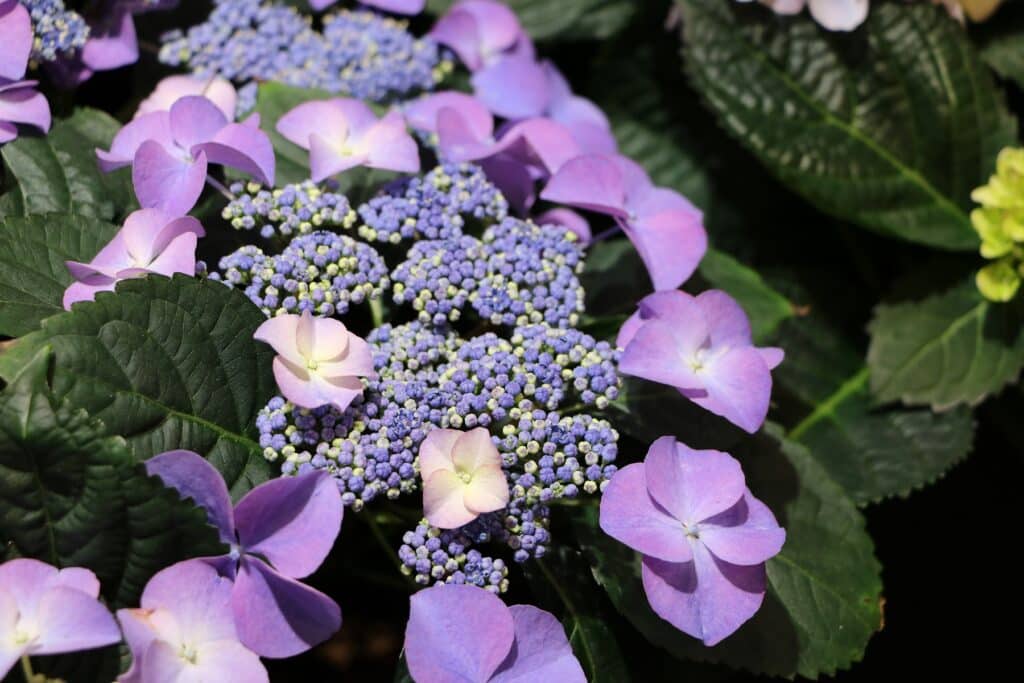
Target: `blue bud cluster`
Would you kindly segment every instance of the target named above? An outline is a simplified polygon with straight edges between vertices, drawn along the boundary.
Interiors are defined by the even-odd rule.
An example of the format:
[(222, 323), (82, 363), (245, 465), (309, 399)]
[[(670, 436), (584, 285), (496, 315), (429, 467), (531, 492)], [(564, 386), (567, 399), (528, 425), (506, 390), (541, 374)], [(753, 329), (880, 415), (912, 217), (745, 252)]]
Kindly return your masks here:
[(357, 209), (362, 222), (358, 229), (359, 236), (368, 241), (395, 244), (412, 239), (443, 240), (461, 237), (468, 218), (485, 223), (504, 220), (508, 212), (508, 204), (501, 192), (489, 181), (481, 168), (471, 163), (446, 163), (419, 177), (404, 179), (379, 196)]
[(357, 217), (345, 196), (337, 193), (330, 187), (323, 187), (309, 180), (300, 183), (288, 185), (279, 189), (268, 189), (255, 182), (231, 184), (230, 191), (235, 196), (222, 211), (222, 217), (238, 230), (258, 230), (261, 237), (268, 239), (278, 236), (289, 237), (323, 229), (346, 229), (353, 226)]
[(90, 33), (89, 28), (82, 16), (76, 12), (67, 9), (63, 0), (19, 0), (29, 12), (32, 22), (34, 37), (31, 59), (36, 62), (52, 62), (61, 57), (72, 57), (85, 45)]
[(393, 273), (393, 297), (396, 303), (411, 303), (422, 321), (437, 324), (461, 319), (468, 303), (481, 318), (495, 325), (522, 325), (542, 323), (559, 328), (572, 328), (583, 310), (584, 293), (577, 274), (582, 268), (582, 251), (574, 233), (558, 226), (541, 226), (514, 218), (506, 218), (499, 224), (488, 228), (481, 241), (468, 236), (417, 242), (409, 252), (407, 260), (398, 266)]
[(389, 284), (386, 265), (380, 255), (371, 247), (345, 236), (323, 231), (296, 236), (282, 253), (276, 256), (267, 256), (259, 248), (248, 245), (220, 260), (220, 272), (209, 274), (211, 279), (220, 280), (233, 287), (243, 287), (246, 295), (269, 316), (307, 311), (322, 316), (342, 315), (353, 305), (357, 305), (368, 299), (378, 299)]
[(505, 531), (496, 513), (481, 516), (469, 524), (454, 530), (444, 530), (432, 527), (424, 518), (415, 529), (404, 534), (403, 543), (398, 552), (404, 574), (413, 576), (416, 583), (424, 586), (446, 583), (475, 585), (497, 594), (504, 593), (508, 586), (508, 568), (503, 560), (484, 555), (474, 547), (506, 537)]
[(275, 81), (299, 87), (313, 87), (366, 100), (383, 101), (415, 91), (432, 89), (453, 67), (449, 60), (442, 60), (438, 46), (427, 38), (417, 39), (407, 32), (405, 23), (367, 11), (342, 10), (323, 19), (323, 33), (314, 29), (309, 18), (290, 6), (266, 0), (216, 0), (216, 5), (206, 22), (192, 27), (186, 32), (176, 31), (164, 35), (160, 61), (172, 66), (185, 66), (202, 77), (220, 75), (240, 85), (255, 81)]

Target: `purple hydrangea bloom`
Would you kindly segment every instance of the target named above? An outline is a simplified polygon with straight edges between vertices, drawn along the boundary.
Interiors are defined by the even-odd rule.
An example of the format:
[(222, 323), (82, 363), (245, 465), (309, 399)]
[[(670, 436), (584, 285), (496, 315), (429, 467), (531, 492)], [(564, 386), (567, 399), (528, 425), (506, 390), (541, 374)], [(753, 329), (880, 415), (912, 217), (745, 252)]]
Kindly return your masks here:
[(617, 155), (583, 155), (569, 161), (559, 168), (540, 196), (547, 200), (613, 216), (633, 243), (645, 264), (656, 290), (672, 290), (678, 288), (695, 270), (707, 249), (707, 237), (703, 224), (701, 212), (686, 199), (674, 191), (655, 187), (646, 173), (639, 165), (625, 157)]
[(217, 470), (202, 457), (189, 451), (170, 451), (146, 461), (147, 471), (206, 510), (210, 522), (219, 530), (222, 541), (230, 546), (230, 555), (205, 560), (232, 581), (230, 602), (239, 641), (260, 656), (282, 658), (296, 655), (331, 637), (341, 626), (341, 610), (331, 598), (295, 580), (312, 575), (329, 553), (341, 528), (343, 507), (337, 485), (326, 472), (272, 480), (251, 490), (233, 509), (226, 485)]
[(72, 261), (65, 262), (76, 281), (65, 290), (63, 305), (68, 311), (75, 302), (92, 300), (99, 291), (113, 291), (120, 280), (139, 277), (151, 272), (169, 276), (177, 272), (192, 276), (195, 271), (195, 254), (198, 238), (206, 235), (199, 221), (191, 217), (176, 217), (157, 209), (142, 209), (129, 215), (120, 231), (88, 264)]
[(35, 89), (36, 81), (21, 80), (25, 74), (33, 45), (33, 33), (31, 19), (27, 10), (15, 0), (0, 0), (0, 145), (15, 139), (18, 135), (17, 124), (27, 124), (48, 132), (51, 122), (51, 112), (46, 98)]
[(508, 607), (492, 593), (473, 586), (442, 585), (423, 590), (411, 597), (410, 616), (405, 635), (405, 654), (411, 676), (416, 683), (450, 683), (455, 680), (495, 683), (512, 683), (516, 681), (557, 681), (561, 683), (585, 683), (586, 679), (580, 664), (574, 655), (563, 628), (554, 615), (529, 605), (515, 605)]
[(240, 681), (247, 683), (268, 682), (268, 675), (257, 655), (239, 641), (233, 609), (233, 586), (231, 580), (220, 575), (215, 568), (200, 560), (189, 560), (171, 566), (153, 576), (144, 589), (139, 608), (119, 610), (117, 614), (132, 656), (131, 668), (118, 679), (119, 683), (149, 683), (157, 681)]
[(89, 26), (80, 14), (66, 7), (64, 0), (13, 0), (16, 5), (19, 1), (28, 11), (31, 17), (31, 32), (34, 36), (32, 51), (32, 58), (34, 62), (50, 64), (60, 59), (74, 58), (86, 43), (90, 33)]
[(711, 646), (726, 638), (757, 612), (766, 592), (765, 562), (780, 551), (786, 536), (769, 509), (747, 489), (740, 464), (729, 454), (713, 450), (695, 451), (667, 436), (654, 441), (643, 463), (631, 464), (617, 473), (605, 490), (600, 508), (600, 526), (606, 533), (643, 554), (642, 579), (647, 598), (656, 613), (677, 628)]
[(771, 370), (783, 360), (784, 352), (777, 348), (758, 348), (753, 345), (749, 320), (737, 302), (720, 290), (708, 290), (695, 297), (681, 291), (657, 292), (641, 301), (639, 311), (624, 324), (616, 343), (624, 349), (619, 367), (621, 372), (678, 388), (683, 395), (709, 411), (721, 416), (750, 433), (757, 432), (767, 415), (772, 385)]
[(23, 656), (49, 655), (97, 648), (119, 642), (121, 637), (114, 619), (98, 599), (100, 583), (92, 572), (81, 568), (67, 568), (60, 570), (37, 560), (18, 558), (0, 565), (0, 679), (4, 678), (13, 665)]
[[(397, 14), (412, 15), (418, 14), (423, 11), (427, 0), (358, 0), (361, 4)], [(310, 0), (309, 5), (316, 11), (321, 11), (328, 7), (333, 6), (339, 0)]]
[(545, 115), (555, 121), (565, 126), (571, 133), (583, 153), (590, 154), (616, 154), (617, 144), (611, 129), (611, 125), (603, 111), (592, 101), (574, 94), (568, 82), (554, 64), (546, 60), (542, 65), (547, 78), (548, 104)]
[(168, 111), (157, 111), (140, 116), (129, 123), (115, 136), (110, 151), (97, 150), (101, 168), (106, 172), (131, 164), (135, 191), (141, 206), (159, 208), (173, 214), (183, 215), (194, 207), (204, 188), (209, 163), (220, 164), (248, 173), (262, 183), (272, 186), (275, 169), (275, 158), (270, 139), (259, 128), (259, 117), (255, 115), (241, 123), (232, 123), (213, 101), (201, 96), (186, 96), (176, 101)]

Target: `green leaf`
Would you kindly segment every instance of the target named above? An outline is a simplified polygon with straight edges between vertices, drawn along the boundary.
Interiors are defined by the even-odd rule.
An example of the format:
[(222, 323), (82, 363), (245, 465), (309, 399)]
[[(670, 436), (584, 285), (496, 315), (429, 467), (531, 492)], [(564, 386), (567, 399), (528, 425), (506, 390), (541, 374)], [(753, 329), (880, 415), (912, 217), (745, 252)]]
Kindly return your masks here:
[(287, 140), (276, 131), (276, 124), (281, 117), (296, 106), (309, 101), (327, 99), (333, 96), (329, 92), (316, 89), (300, 88), (275, 82), (268, 82), (260, 85), (257, 98), (256, 111), (260, 116), (260, 126), (268, 135), (274, 148), (276, 160), (275, 183), (278, 187), (288, 184), (299, 183), (310, 177), (309, 152)]
[(70, 213), (112, 221), (121, 219), (136, 206), (128, 169), (123, 169), (110, 174), (101, 173), (97, 165), (96, 148), (107, 149), (121, 124), (105, 113), (87, 108), (77, 109), (70, 118), (56, 121), (47, 136), (24, 136), (0, 148), (0, 154), (16, 183), (0, 204), (0, 215), (29, 215), (39, 213)]
[(792, 399), (799, 407), (800, 419), (787, 436), (806, 445), (815, 458), (858, 505), (875, 502), (894, 495), (903, 496), (935, 480), (969, 453), (973, 444), (974, 423), (971, 410), (964, 405), (944, 414), (936, 414), (929, 409), (898, 406), (880, 408), (874, 405), (869, 389), (869, 372), (860, 353), (841, 333), (811, 317), (786, 321), (776, 341), (786, 350), (786, 361), (774, 371), (777, 400)]
[(725, 253), (714, 249), (709, 249), (699, 267), (699, 274), (714, 287), (725, 291), (738, 301), (750, 318), (754, 340), (760, 343), (768, 339), (783, 321), (793, 317), (795, 313), (794, 305), (785, 297), (767, 284), (758, 273)]
[(56, 358), (52, 383), (54, 395), (102, 420), (110, 433), (126, 437), (140, 460), (174, 448), (199, 452), (220, 470), (236, 499), (270, 476), (271, 469), (255, 437), (256, 414), (276, 392), (271, 367), (273, 352), (267, 345), (253, 341), (252, 334), (265, 318), (243, 294), (220, 283), (177, 275), (172, 279), (151, 275), (119, 283), (116, 293), (100, 293), (94, 302), (77, 303), (73, 311), (43, 320), (42, 329), (20, 339), (13, 349), (0, 356), (0, 377), (10, 380), (41, 347), (51, 346)]
[(0, 536), (9, 544), (6, 555), (36, 558), (60, 567), (79, 566), (93, 570), (100, 580), (103, 594), (115, 607), (136, 605), (144, 585), (155, 572), (176, 561), (203, 554), (218, 554), (220, 547), (215, 529), (208, 524), (204, 512), (146, 474), (122, 438), (110, 435), (102, 423), (54, 396), (46, 381), (51, 352), (45, 345), (38, 350), (0, 396)]
[(15, 337), (37, 329), (42, 319), (62, 311), (63, 292), (73, 280), (65, 265), (66, 260), (89, 262), (117, 232), (117, 226), (92, 218), (67, 214), (48, 214), (25, 217), (0, 218), (0, 335)]
[(881, 628), (881, 574), (863, 518), (853, 503), (801, 445), (782, 440), (778, 426), (770, 425), (736, 456), (742, 459), (749, 488), (773, 510), (788, 533), (782, 552), (767, 563), (768, 594), (761, 610), (732, 636), (710, 649), (661, 620), (649, 607), (639, 578), (639, 554), (604, 535), (597, 526), (597, 510), (589, 510), (577, 523), (577, 533), (592, 564), (594, 577), (604, 586), (614, 605), (646, 638), (676, 657), (716, 662), (766, 675), (793, 677), (799, 675), (810, 678), (833, 673), (859, 661), (872, 634)]
[[(632, 0), (560, 0), (556, 3), (549, 0), (504, 0), (518, 17), (523, 27), (534, 40), (563, 39), (606, 39), (621, 30), (632, 20), (638, 9), (637, 4)], [(428, 11), (437, 14), (443, 13), (453, 4), (455, 0), (428, 0)]]
[(863, 28), (851, 35), (839, 35), (823, 30), (806, 14), (780, 21), (766, 8), (712, 0), (679, 0), (684, 15), (685, 57), (690, 78), (728, 132), (750, 149), (776, 176), (822, 210), (882, 233), (946, 249), (974, 250), (979, 242), (968, 218), (971, 190), (986, 181), (998, 150), (1016, 142), (1016, 124), (992, 78), (960, 26), (941, 9), (926, 3), (886, 3), (874, 6)]
[(1018, 3), (1005, 3), (996, 16), (980, 25), (972, 27), (972, 32), (978, 45), (981, 56), (997, 74), (1003, 78), (1011, 80), (1019, 87), (1024, 88), (1024, 12)]
[(1016, 379), (1024, 363), (1024, 308), (1020, 301), (1007, 304), (992, 303), (983, 298), (970, 277), (952, 288), (920, 300), (878, 305), (869, 328), (871, 339), (868, 355), (872, 393), (879, 402), (900, 401), (912, 405), (930, 405), (939, 411), (961, 404), (976, 404)]

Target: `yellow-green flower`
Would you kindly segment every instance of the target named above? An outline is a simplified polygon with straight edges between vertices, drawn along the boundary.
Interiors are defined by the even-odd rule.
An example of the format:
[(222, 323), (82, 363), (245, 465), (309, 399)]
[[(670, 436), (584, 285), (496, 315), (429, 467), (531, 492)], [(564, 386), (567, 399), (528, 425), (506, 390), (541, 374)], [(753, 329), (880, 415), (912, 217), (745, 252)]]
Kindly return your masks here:
[(995, 301), (1008, 301), (1014, 297), (1020, 286), (1024, 268), (1024, 149), (1004, 148), (997, 158), (996, 173), (990, 177), (988, 184), (973, 190), (972, 199), (982, 205), (971, 213), (971, 221), (981, 240), (980, 252), (983, 258), (996, 260), (980, 270), (976, 279), (979, 289), (986, 298)]

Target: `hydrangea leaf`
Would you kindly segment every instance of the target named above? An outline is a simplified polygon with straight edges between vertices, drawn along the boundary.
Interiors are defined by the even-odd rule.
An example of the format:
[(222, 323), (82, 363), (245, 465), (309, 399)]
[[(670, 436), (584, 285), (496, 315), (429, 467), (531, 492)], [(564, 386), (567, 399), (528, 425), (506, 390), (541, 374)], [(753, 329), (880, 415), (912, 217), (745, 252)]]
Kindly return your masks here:
[(136, 206), (129, 171), (125, 169), (109, 174), (102, 173), (97, 166), (95, 148), (107, 148), (122, 125), (106, 113), (84, 107), (65, 120), (56, 120), (47, 136), (24, 136), (0, 148), (0, 154), (13, 180), (13, 186), (0, 203), (0, 215), (27, 215), (52, 212), (77, 214), (116, 222)]
[(822, 210), (854, 223), (896, 237), (947, 249), (975, 250), (978, 240), (968, 218), (971, 190), (984, 182), (992, 170), (997, 151), (1016, 141), (1016, 124), (990, 74), (960, 26), (950, 20), (943, 9), (926, 3), (885, 3), (873, 8), (863, 28), (851, 36), (833, 36), (805, 15), (780, 21), (766, 8), (712, 0), (679, 0), (684, 19), (685, 57), (691, 80), (728, 132), (750, 149), (776, 176)]
[(0, 398), (0, 535), (7, 544), (5, 555), (36, 558), (59, 567), (80, 566), (93, 570), (100, 580), (104, 597), (116, 607), (136, 605), (147, 580), (161, 568), (188, 557), (219, 552), (216, 530), (207, 523), (205, 513), (153, 478), (149, 478), (123, 438), (109, 435), (108, 427), (52, 393), (46, 381), (52, 350), (43, 344), (11, 380)]
[(744, 449), (733, 453), (742, 459), (748, 484), (756, 496), (766, 501), (787, 531), (787, 541), (780, 554), (767, 562), (768, 594), (761, 610), (737, 632), (714, 648), (707, 648), (659, 618), (648, 605), (641, 583), (639, 554), (603, 534), (597, 526), (597, 510), (588, 510), (578, 517), (577, 531), (598, 582), (605, 588), (615, 607), (650, 641), (677, 657), (722, 663), (764, 675), (814, 678), (846, 668), (860, 660), (871, 636), (882, 627), (880, 567), (862, 517), (855, 505), (802, 445), (783, 440), (780, 427), (769, 425), (765, 432), (748, 441)]
[(964, 405), (941, 415), (929, 409), (898, 406), (879, 408), (874, 405), (869, 388), (869, 373), (861, 353), (838, 332), (812, 316), (792, 319), (783, 324), (775, 341), (786, 349), (787, 357), (775, 372), (776, 399), (799, 417), (787, 436), (806, 445), (815, 458), (857, 504), (866, 504), (896, 495), (903, 496), (941, 477), (947, 470), (967, 456), (972, 447), (974, 431), (972, 411)]
[(270, 476), (270, 468), (254, 435), (256, 414), (276, 392), (271, 367), (273, 352), (267, 345), (252, 340), (253, 332), (266, 318), (244, 295), (221, 284), (178, 275), (172, 279), (153, 275), (120, 283), (115, 293), (100, 293), (94, 302), (78, 303), (71, 312), (44, 319), (42, 329), (20, 339), (13, 349), (0, 356), (0, 377), (10, 380), (40, 348), (50, 346), (55, 356), (52, 385), (55, 396), (103, 421), (110, 434), (125, 436), (140, 460), (171, 449), (188, 449), (204, 455), (220, 470), (236, 499)]
[(709, 249), (699, 267), (700, 276), (713, 287), (725, 291), (739, 302), (750, 319), (753, 336), (756, 343), (766, 343), (782, 323), (795, 315), (795, 305), (767, 283), (757, 272), (726, 253), (715, 249)]
[(40, 320), (62, 311), (63, 292), (73, 279), (65, 266), (67, 260), (88, 262), (117, 233), (117, 226), (97, 219), (69, 214), (48, 214), (25, 217), (0, 218), (0, 335), (16, 337), (38, 328)]
[(981, 56), (1000, 77), (1013, 81), (1019, 87), (1024, 87), (1024, 10), (1016, 3), (1006, 3), (1000, 9), (996, 18), (974, 27), (974, 35), (978, 42)]
[[(534, 40), (563, 39), (606, 39), (627, 26), (639, 9), (638, 3), (628, 0), (561, 0), (555, 3), (548, 0), (504, 0), (518, 16), (524, 28)], [(428, 0), (427, 9), (432, 13), (441, 14), (454, 4), (454, 0)]]
[(878, 402), (898, 401), (911, 405), (929, 405), (940, 411), (962, 404), (974, 405), (1017, 378), (1024, 363), (1024, 306), (1020, 301), (1004, 304), (989, 302), (980, 293), (970, 277), (950, 289), (916, 300), (878, 305), (869, 328), (871, 341), (868, 353), (871, 391)]

